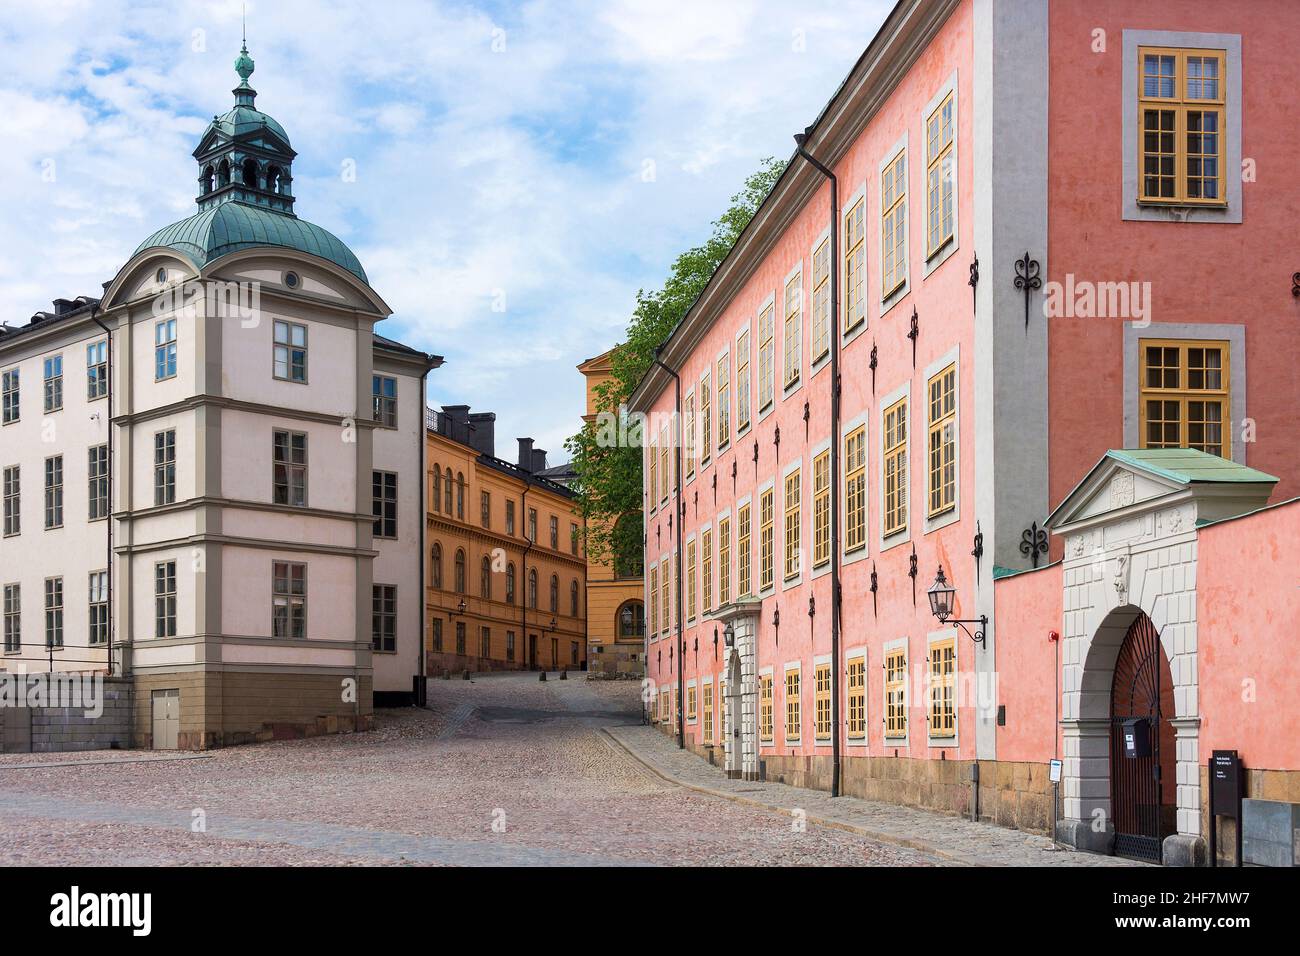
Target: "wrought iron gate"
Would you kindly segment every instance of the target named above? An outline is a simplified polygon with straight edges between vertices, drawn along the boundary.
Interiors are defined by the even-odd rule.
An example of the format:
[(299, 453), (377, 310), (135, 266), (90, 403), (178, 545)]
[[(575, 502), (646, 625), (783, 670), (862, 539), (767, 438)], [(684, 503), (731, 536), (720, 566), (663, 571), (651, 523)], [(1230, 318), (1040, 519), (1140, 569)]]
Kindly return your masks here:
[[(1143, 613), (1128, 629), (1114, 668), (1111, 702), (1110, 779), (1112, 821), (1116, 835), (1115, 854), (1159, 862), (1161, 858), (1162, 830), (1162, 789), (1160, 751), (1161, 721), (1161, 675), (1163, 655), (1157, 630), (1149, 618)], [(1126, 756), (1125, 729), (1136, 718), (1147, 725), (1150, 754), (1134, 757)]]

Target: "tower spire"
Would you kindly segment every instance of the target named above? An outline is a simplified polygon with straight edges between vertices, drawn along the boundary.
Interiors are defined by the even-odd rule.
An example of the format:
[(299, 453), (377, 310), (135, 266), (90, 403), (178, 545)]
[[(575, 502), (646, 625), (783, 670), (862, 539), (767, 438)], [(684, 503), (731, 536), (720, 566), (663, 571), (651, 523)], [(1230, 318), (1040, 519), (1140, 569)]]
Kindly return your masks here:
[(254, 62), (247, 50), (246, 35), (246, 19), (242, 29), (242, 40), (240, 54), (234, 64), (235, 70), (241, 79), (239, 85), (233, 90), (237, 106), (253, 106), (256, 92), (251, 86), (248, 81), (255, 68)]

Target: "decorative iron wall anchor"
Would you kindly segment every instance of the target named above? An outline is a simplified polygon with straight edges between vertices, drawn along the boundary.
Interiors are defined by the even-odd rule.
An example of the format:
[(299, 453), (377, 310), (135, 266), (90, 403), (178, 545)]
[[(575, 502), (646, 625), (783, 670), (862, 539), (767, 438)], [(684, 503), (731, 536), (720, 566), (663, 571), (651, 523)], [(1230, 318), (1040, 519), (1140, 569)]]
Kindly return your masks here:
[(755, 478), (757, 480), (757, 473), (759, 457), (759, 444), (756, 438), (753, 445), (753, 452), (752, 459), (754, 464)]
[(915, 371), (916, 365), (916, 346), (919, 333), (919, 318), (915, 305), (910, 322), (910, 328), (907, 336), (912, 342), (912, 350), (913, 366)]
[(1048, 543), (1048, 532), (1044, 529), (1040, 529), (1034, 520), (1029, 529), (1025, 529), (1022, 535), (1022, 540), (1019, 546), (1021, 553), (1030, 557), (1032, 567), (1037, 568), (1039, 554), (1046, 554), (1049, 548)]
[(717, 471), (714, 470), (711, 481), (714, 500), (714, 505), (716, 508), (717, 500)]
[(909, 569), (908, 574), (911, 579), (912, 585), (912, 592), (914, 607), (916, 606), (916, 578), (918, 573), (917, 558), (913, 542), (911, 554), (909, 558)]
[(1300, 297), (1300, 272), (1295, 272), (1292, 277), (1292, 294), (1296, 297)]
[(978, 519), (977, 521), (977, 530), (973, 542), (974, 546), (971, 554), (975, 558), (976, 568), (976, 581), (977, 589), (979, 583), (980, 561), (984, 552), (982, 531)]
[(869, 367), (872, 375), (872, 393), (875, 394), (876, 384), (876, 372), (878, 364), (878, 350), (877, 346), (874, 342), (870, 353)]
[(972, 289), (973, 305), (973, 313), (977, 305), (977, 287), (979, 279), (979, 263), (977, 254), (975, 254), (969, 269), (970, 274), (968, 283)]
[(774, 633), (774, 641), (775, 645), (779, 646), (779, 636), (780, 614), (779, 606), (774, 609), (773, 621)]
[(873, 604), (873, 617), (878, 618), (877, 594), (878, 590), (878, 576), (874, 559), (870, 579), (870, 590), (872, 594)]
[(803, 409), (803, 421), (805, 425), (805, 440), (807, 443), (810, 423), (810, 402), (806, 400)]
[(715, 661), (718, 659), (718, 632), (715, 627), (713, 638), (713, 649)]
[(810, 595), (809, 600), (808, 615), (810, 619), (815, 617), (815, 596)]
[(737, 461), (734, 457), (733, 460), (731, 470), (731, 475), (733, 482), (733, 497), (735, 496), (737, 480), (737, 470), (738, 468)]
[(1033, 291), (1041, 288), (1040, 263), (1032, 258), (1027, 250), (1022, 259), (1016, 261), (1015, 266), (1016, 275), (1014, 281), (1015, 288), (1024, 291), (1025, 303), (1025, 326), (1027, 331), (1029, 320), (1029, 310), (1031, 295)]

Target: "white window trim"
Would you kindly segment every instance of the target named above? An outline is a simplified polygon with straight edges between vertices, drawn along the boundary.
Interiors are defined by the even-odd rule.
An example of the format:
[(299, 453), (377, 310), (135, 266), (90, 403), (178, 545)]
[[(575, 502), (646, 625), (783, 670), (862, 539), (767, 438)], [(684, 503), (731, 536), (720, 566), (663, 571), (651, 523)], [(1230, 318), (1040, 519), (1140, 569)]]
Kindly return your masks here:
[[(815, 545), (815, 515), (810, 510), (807, 523), (809, 531), (809, 548), (808, 552), (810, 568), (810, 580), (815, 580), (830, 572), (833, 565), (833, 551), (827, 552), (830, 556), (824, 565), (818, 568), (812, 566), (813, 552)], [(812, 481), (813, 463), (820, 454), (831, 449), (831, 442), (829, 438), (820, 442), (811, 448), (809, 455), (809, 480)], [(815, 489), (810, 486), (808, 497), (811, 509), (815, 509)], [(832, 504), (839, 496), (832, 486), (829, 490)]]
[[(782, 706), (782, 735), (781, 739), (784, 745), (789, 746), (802, 745), (805, 741), (802, 735), (802, 729), (806, 715), (803, 705), (805, 694), (801, 660), (784, 663), (782, 673), (782, 694), (780, 698)], [(787, 711), (786, 675), (791, 671), (799, 672), (799, 714), (800, 720), (799, 737), (793, 739), (789, 737), (786, 717)]]
[[(808, 350), (808, 327), (806, 285), (802, 259), (787, 274), (782, 283), (778, 300), (782, 306), (781, 312), (774, 315), (779, 318), (781, 350), (781, 360), (779, 376), (777, 374), (774, 361), (774, 374), (782, 385), (779, 396), (782, 402), (792, 397), (802, 388), (807, 377), (806, 373)], [(785, 291), (789, 284), (798, 278), (800, 303), (800, 324), (799, 335), (800, 349), (799, 376), (794, 384), (787, 386), (785, 382), (785, 324), (787, 317), (785, 311)]]
[[(869, 687), (870, 689), (868, 649), (864, 644), (845, 650), (845, 671), (843, 677), (844, 694), (841, 703), (845, 731), (844, 736), (847, 746), (864, 750), (869, 747), (870, 731)], [(864, 732), (862, 738), (858, 739), (848, 736), (847, 725), (849, 709), (848, 663), (861, 658), (864, 667), (863, 706), (863, 724)]]
[[(687, 443), (686, 431), (685, 410), (695, 396), (695, 387), (693, 383), (683, 395), (682, 406), (683, 410), (681, 426), (682, 432), (682, 470), (685, 475), (689, 467), (688, 460), (688, 454), (698, 447), (698, 436), (692, 435), (693, 442)], [(698, 459), (683, 481), (683, 489), (691, 484), (696, 480), (700, 468)], [(698, 408), (696, 406), (694, 420), (691, 425), (692, 431), (697, 431), (699, 417)]]
[[(774, 552), (774, 582), (779, 582), (782, 592), (801, 586), (805, 579), (809, 554), (804, 547), (805, 513), (804, 503), (807, 498), (806, 491), (805, 472), (803, 459), (799, 458), (787, 463), (783, 468), (781, 476), (782, 496), (778, 499), (774, 498), (774, 506), (780, 501), (780, 548)], [(799, 557), (799, 573), (788, 580), (785, 577), (785, 530), (786, 512), (785, 487), (786, 479), (796, 470), (800, 471), (800, 517), (797, 550)], [(774, 533), (777, 522), (774, 513)], [(775, 560), (779, 554), (780, 560)]]
[[(777, 297), (776, 292), (771, 292), (760, 304), (754, 315), (753, 359), (755, 371), (755, 387), (754, 392), (755, 406), (752, 411), (751, 418), (754, 422), (761, 422), (775, 410), (779, 399), (779, 393), (776, 387), (781, 350), (777, 347), (782, 340), (777, 326), (781, 324), (775, 309)], [(759, 340), (756, 336), (761, 335), (761, 315), (770, 306), (773, 311), (773, 350), (771, 378), (773, 400), (764, 410), (757, 407), (761, 400), (762, 393), (759, 362)]]
[(914, 197), (911, 180), (912, 153), (909, 148), (909, 133), (905, 130), (899, 140), (885, 153), (885, 157), (879, 162), (875, 184), (876, 195), (880, 195), (883, 184), (884, 171), (898, 156), (901, 151), (906, 151), (904, 158), (904, 176), (906, 187), (903, 252), (905, 257), (905, 272), (903, 284), (887, 297), (883, 295), (883, 253), (885, 242), (884, 232), (883, 209), (878, 210), (876, 216), (877, 232), (880, 243), (879, 252), (882, 258), (868, 274), (877, 276), (877, 287), (880, 300), (879, 315), (883, 316), (909, 294), (911, 277), (910, 230), (912, 219)]
[(868, 497), (870, 492), (870, 473), (874, 457), (871, 453), (871, 442), (873, 438), (873, 432), (870, 426), (871, 411), (868, 409), (841, 425), (839, 463), (840, 463), (838, 479), (842, 485), (837, 494), (840, 510), (841, 568), (871, 556), (870, 539), (870, 514), (869, 499), (865, 502), (866, 522), (862, 546), (851, 552), (844, 549), (848, 546), (845, 531), (847, 524), (847, 498), (843, 485), (846, 473), (846, 460), (842, 449), (847, 435), (861, 426), (865, 426), (864, 435), (864, 475), (867, 479), (868, 486), (867, 491)]
[[(685, 716), (687, 725), (696, 725), (699, 721), (701, 702), (702, 704), (701, 695), (697, 690), (696, 699), (696, 711), (694, 716), (691, 715), (689, 705), (686, 709)], [(688, 701), (690, 695), (690, 691), (697, 689), (697, 680), (693, 678), (686, 681), (685, 685)]]
[[(783, 540), (777, 541), (782, 532), (784, 512), (778, 512), (779, 500), (775, 495), (775, 478), (769, 478), (754, 490), (754, 564), (755, 596), (762, 598), (776, 593), (781, 576), (781, 565), (780, 558), (783, 552)], [(764, 493), (772, 490), (773, 500), (773, 583), (765, 588), (761, 588), (761, 540), (762, 526), (761, 501)]]
[(906, 527), (885, 537), (884, 528), (885, 489), (884, 476), (884, 450), (877, 458), (877, 493), (879, 521), (878, 536), (878, 553), (882, 554), (891, 549), (910, 542), (913, 525), (915, 470), (914, 466), (915, 438), (915, 409), (912, 399), (909, 381), (886, 395), (878, 404), (876, 438), (883, 441), (886, 410), (903, 398), (907, 399), (908, 420), (907, 477), (907, 522)]
[[(962, 633), (954, 628), (930, 632), (927, 636), (926, 685), (927, 691), (925, 703), (927, 743), (928, 749), (950, 749), (959, 747), (961, 674), (960, 637)], [(938, 737), (931, 735), (929, 722), (930, 706), (929, 689), (930, 660), (935, 644), (949, 640), (953, 641), (954, 651), (954, 731), (950, 736)], [(909, 671), (911, 663), (909, 659)]]
[(840, 206), (838, 227), (839, 247), (836, 251), (839, 257), (839, 297), (841, 346), (846, 345), (862, 334), (871, 324), (867, 303), (871, 301), (870, 283), (873, 271), (869, 266), (865, 267), (866, 274), (863, 279), (863, 320), (851, 330), (847, 329), (847, 316), (842, 312), (847, 301), (848, 277), (842, 261), (848, 250), (847, 215), (860, 200), (864, 201), (863, 226), (864, 264), (869, 264), (872, 250), (868, 237), (872, 205), (867, 194), (867, 184), (865, 180), (860, 182), (856, 191)]
[(756, 593), (753, 586), (757, 583), (757, 566), (755, 562), (755, 530), (757, 525), (752, 496), (745, 495), (734, 502), (736, 517), (734, 524), (734, 537), (735, 543), (732, 549), (735, 566), (735, 572), (733, 576), (733, 592), (735, 596), (734, 600), (738, 600), (744, 596), (739, 589), (740, 530), (739, 520), (739, 513), (742, 508), (749, 506), (750, 528), (749, 554), (750, 560), (750, 573), (751, 593)]
[[(830, 315), (835, 310), (836, 302), (832, 297), (828, 314), (827, 354), (815, 363), (812, 358), (813, 323), (809, 321), (807, 338), (808, 344), (809, 376), (810, 380), (823, 368), (829, 364), (835, 343), (830, 328)], [(813, 272), (815, 268), (815, 254), (822, 242), (830, 243), (831, 231), (829, 225), (814, 240), (809, 249), (808, 257), (809, 267), (808, 300), (804, 313), (807, 320), (813, 299)], [(835, 269), (834, 257), (838, 250), (828, 249), (828, 268), (827, 287), (829, 295), (834, 296), (835, 285), (830, 275)]]
[[(715, 456), (720, 456), (722, 452), (730, 448), (734, 434), (734, 418), (735, 396), (734, 385), (735, 373), (734, 366), (730, 359), (730, 343), (719, 351), (712, 364), (712, 385), (714, 393), (712, 401), (714, 420), (714, 440), (713, 444)], [(724, 358), (728, 360), (728, 422), (726, 439), (719, 443), (716, 424), (720, 419), (720, 407), (718, 393), (718, 383), (717, 366)]]
[[(961, 508), (961, 427), (962, 421), (960, 344), (957, 344), (947, 353), (927, 367), (921, 380), (926, 389), (925, 404), (925, 431), (927, 438), (923, 451), (925, 463), (925, 497), (922, 512), (924, 535), (948, 526), (960, 520)], [(929, 403), (928, 384), (930, 379), (950, 365), (954, 367), (954, 382), (955, 408), (954, 412), (955, 434), (954, 464), (955, 470), (954, 501), (951, 509), (933, 518), (929, 517)]]
[(737, 330), (732, 340), (732, 356), (738, 356), (741, 336), (748, 332), (748, 380), (745, 384), (749, 397), (749, 420), (743, 428), (739, 427), (739, 418), (738, 414), (740, 386), (738, 369), (735, 358), (732, 364), (732, 403), (733, 409), (732, 420), (736, 425), (733, 438), (736, 442), (752, 429), (757, 418), (755, 404), (756, 390), (752, 387), (755, 376), (755, 341), (751, 323), (747, 320)]
[[(958, 83), (958, 74), (955, 70), (926, 106), (921, 117), (921, 139), (922, 149), (926, 149), (925, 125), (928, 118), (951, 92), (953, 100), (953, 133), (952, 156), (953, 184), (953, 235), (950, 241), (925, 259), (923, 263), (923, 281), (958, 250), (960, 246), (959, 199), (959, 181), (960, 117)], [(926, 244), (928, 245), (929, 202), (927, 182), (923, 195), (925, 203)], [(928, 156), (923, 156), (923, 168), (928, 170)]]
[[(913, 720), (912, 716), (913, 702), (911, 698), (911, 685), (914, 662), (910, 653), (909, 640), (905, 637), (883, 643), (880, 663), (882, 678), (881, 690), (882, 698), (881, 724), (883, 745), (886, 750), (897, 749), (907, 752), (909, 748)], [(906, 733), (901, 737), (888, 737), (886, 723), (888, 711), (887, 693), (888, 687), (885, 665), (890, 652), (901, 648), (905, 651), (905, 672), (904, 676), (906, 724)]]

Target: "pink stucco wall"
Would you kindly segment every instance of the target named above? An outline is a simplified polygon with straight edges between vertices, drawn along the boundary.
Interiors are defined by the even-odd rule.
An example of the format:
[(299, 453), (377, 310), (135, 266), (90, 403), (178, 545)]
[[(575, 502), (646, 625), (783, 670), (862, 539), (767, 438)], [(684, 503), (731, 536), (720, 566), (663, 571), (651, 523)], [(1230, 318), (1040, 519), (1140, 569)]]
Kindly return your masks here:
[[(1246, 325), (1247, 415), (1258, 423), (1258, 442), (1247, 445), (1246, 463), (1280, 478), (1276, 501), (1300, 494), (1300, 448), (1291, 438), (1300, 431), (1300, 376), (1292, 357), (1300, 301), (1292, 297), (1290, 276), (1298, 264), (1277, 258), (1279, 238), (1293, 235), (1296, 217), (1294, 124), (1276, 121), (1290, 111), (1290, 85), (1277, 79), (1294, 73), (1294, 37), (1300, 33), (1300, 4), (1259, 0), (1175, 0), (1138, 4), (1123, 0), (1091, 0), (1050, 4), (1050, 130), (1048, 279), (1063, 282), (1067, 272), (1090, 281), (1151, 281), (1153, 325), (1143, 333), (1158, 336), (1160, 323), (1229, 323)], [(1121, 220), (1122, 147), (1122, 35), (1125, 28), (1240, 35), (1242, 52), (1242, 156), (1255, 162), (1257, 181), (1243, 183), (1243, 218), (1241, 224), (1140, 222)], [(1119, 319), (1058, 318), (1049, 322), (1050, 502), (1054, 507), (1107, 449), (1124, 447), (1122, 325)], [(1095, 30), (1105, 30), (1106, 52), (1093, 52)], [(1230, 410), (1240, 434), (1242, 411)]]
[(1197, 579), (1198, 673), (1200, 683), (1201, 753), (1206, 759), (1213, 749), (1238, 749), (1245, 765), (1253, 769), (1300, 769), (1300, 736), (1296, 731), (1296, 689), (1300, 684), (1300, 658), (1296, 654), (1294, 634), (1300, 617), (1300, 593), (1297, 571), (1300, 566), (1300, 500), (1205, 528), (1199, 534)]
[(1052, 641), (1049, 635), (1062, 632), (1062, 566), (1058, 563), (1045, 568), (1000, 579), (995, 584), (995, 617), (998, 627), (997, 646), (998, 703), (1006, 707), (1006, 724), (997, 729), (997, 753), (999, 760), (1043, 762), (1059, 756), (1058, 741), (1060, 640)]
[[(972, 253), (972, 5), (966, 2), (954, 13), (836, 168), (844, 211), (865, 186), (867, 234), (867, 330), (842, 349), (842, 424), (867, 414), (868, 557), (843, 569), (843, 649), (867, 646), (867, 747), (851, 751), (879, 756), (896, 748), (883, 746), (883, 643), (908, 638), (911, 694), (909, 754), (939, 758), (927, 741), (924, 699), (917, 682), (925, 673), (927, 634), (939, 630), (924, 595), (941, 562), (958, 590), (958, 613), (973, 611), (974, 567), (969, 554), (974, 533), (973, 334), (968, 268)], [(822, 188), (800, 211), (682, 368), (683, 391), (697, 383), (725, 347), (734, 354), (735, 335), (747, 322), (751, 328), (754, 426), (686, 484), (682, 541), (707, 523), (715, 529), (720, 512), (736, 513), (735, 500), (751, 496), (754, 504), (753, 567), (758, 578), (758, 486), (775, 481), (777, 567), (775, 592), (763, 601), (758, 664), (774, 669), (775, 746), (762, 746), (760, 755), (792, 753), (780, 745), (784, 712), (783, 664), (802, 661), (804, 745), (794, 753), (831, 754), (830, 745), (813, 747), (813, 658), (830, 654), (830, 576), (811, 579), (812, 449), (830, 439), (830, 371), (824, 366), (809, 378), (807, 360), (811, 352), (811, 251), (829, 222), (829, 188)], [(924, 534), (925, 496), (925, 368), (959, 346), (959, 521)], [(957, 252), (925, 278), (923, 111), (956, 71), (957, 77)], [(777, 397), (772, 415), (757, 421), (757, 321), (760, 304), (775, 293), (779, 312), (785, 278), (801, 262), (804, 279), (803, 385), (782, 401), (779, 380), (783, 361), (779, 319), (776, 338)], [(910, 542), (880, 551), (881, 398), (910, 381)], [(909, 294), (880, 317), (880, 164), (906, 131), (908, 135)], [(782, 470), (797, 457), (803, 464), (803, 583), (783, 591), (780, 576)], [(713, 651), (714, 623), (707, 621), (686, 629), (686, 679), (724, 676), (725, 655)], [(666, 508), (647, 516), (647, 562), (672, 551)], [(948, 758), (974, 756), (973, 700), (958, 707), (958, 746), (946, 748)], [(650, 644), (649, 677), (676, 686), (666, 641)], [(961, 634), (957, 642), (959, 674), (973, 670), (975, 646)], [(908, 329), (914, 307), (921, 318), (914, 365)], [(653, 407), (658, 414), (673, 410), (672, 389), (660, 393)], [(878, 613), (869, 589), (873, 561), (879, 576)], [(919, 558), (915, 586), (908, 572), (912, 544)], [(873, 344), (879, 349), (875, 386), (868, 364)], [(815, 636), (808, 616), (809, 596), (816, 598)], [(810, 404), (807, 437), (803, 417), (805, 400)], [(782, 613), (778, 639), (772, 612)], [(755, 439), (760, 452), (756, 470), (752, 458)], [(731, 473), (733, 459), (738, 465), (734, 494)], [(699, 723), (687, 728), (688, 737), (699, 734)], [(779, 454), (772, 440), (779, 425)]]

